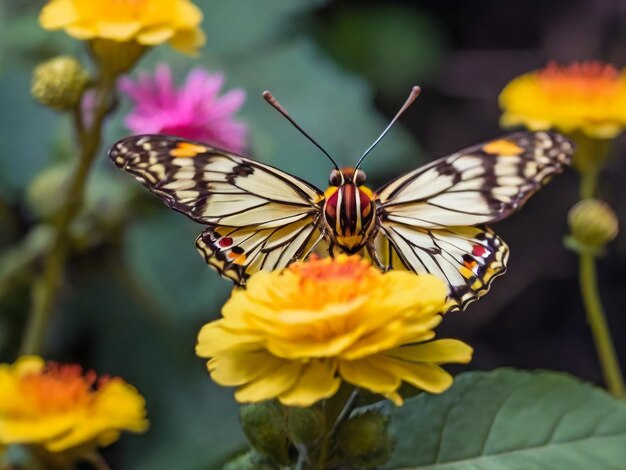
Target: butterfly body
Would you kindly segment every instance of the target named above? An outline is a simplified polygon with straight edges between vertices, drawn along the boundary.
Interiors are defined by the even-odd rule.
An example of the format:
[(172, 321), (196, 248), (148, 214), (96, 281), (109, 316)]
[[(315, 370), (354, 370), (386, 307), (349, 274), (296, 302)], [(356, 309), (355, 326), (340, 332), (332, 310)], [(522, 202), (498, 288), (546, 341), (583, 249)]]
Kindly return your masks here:
[(376, 227), (376, 208), (371, 189), (364, 185), (365, 181), (365, 173), (361, 170), (350, 168), (344, 168), (331, 171), (329, 180), (331, 184), (324, 193), (324, 201), (323, 210), (326, 232), (333, 242), (348, 253), (355, 253), (361, 250), (372, 237)]
[(329, 187), (323, 192), (305, 181), (268, 165), (200, 143), (170, 136), (152, 135), (129, 137), (114, 145), (108, 153), (115, 164), (132, 175), (172, 208), (207, 226), (195, 242), (205, 261), (223, 276), (242, 286), (254, 271), (280, 269), (315, 252), (332, 256), (342, 252), (362, 255), (382, 270), (405, 269), (420, 273), (433, 273), (449, 285), (449, 309), (462, 309), (488, 291), (493, 279), (505, 272), (508, 255), (507, 244), (483, 224), (501, 220), (519, 209), (531, 195), (568, 164), (573, 152), (573, 144), (562, 135), (544, 132), (521, 132), (464, 149), (401, 176), (374, 192), (365, 185), (365, 174), (361, 169), (347, 168), (331, 170)]

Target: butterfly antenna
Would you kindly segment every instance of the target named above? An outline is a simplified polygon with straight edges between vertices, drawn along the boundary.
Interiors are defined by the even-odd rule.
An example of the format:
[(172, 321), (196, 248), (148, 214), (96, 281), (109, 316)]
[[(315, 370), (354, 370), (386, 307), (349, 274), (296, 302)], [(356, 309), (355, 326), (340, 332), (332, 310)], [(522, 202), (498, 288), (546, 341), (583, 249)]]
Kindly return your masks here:
[(373, 143), (364, 153), (360, 158), (356, 164), (355, 169), (358, 169), (366, 156), (370, 153), (385, 136), (389, 131), (402, 114), (406, 111), (419, 95), (422, 89), (418, 86), (413, 86), (411, 92), (409, 96), (403, 105), (389, 124), (377, 139)]
[(336, 169), (339, 170), (339, 166), (326, 150), (319, 144), (307, 133), (302, 129), (282, 106), (274, 96), (268, 91), (264, 91), (262, 94), (263, 98), (274, 108), (286, 118), (290, 123), (322, 152), (333, 164)]

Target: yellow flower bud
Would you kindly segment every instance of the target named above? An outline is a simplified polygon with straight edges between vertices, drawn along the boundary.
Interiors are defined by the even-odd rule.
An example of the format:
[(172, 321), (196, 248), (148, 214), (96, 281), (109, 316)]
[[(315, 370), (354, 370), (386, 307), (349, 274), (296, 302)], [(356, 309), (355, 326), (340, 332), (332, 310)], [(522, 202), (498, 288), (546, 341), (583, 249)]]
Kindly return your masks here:
[(68, 56), (61, 56), (39, 64), (34, 70), (31, 91), (33, 97), (40, 103), (53, 109), (60, 111), (70, 110), (78, 106), (82, 95), (89, 81), (88, 74), (77, 60)]
[(600, 252), (603, 247), (617, 236), (618, 230), (618, 220), (616, 215), (609, 205), (604, 202), (591, 198), (580, 201), (569, 211), (568, 218), (571, 234), (566, 241), (567, 246), (577, 251), (584, 251), (596, 254)]

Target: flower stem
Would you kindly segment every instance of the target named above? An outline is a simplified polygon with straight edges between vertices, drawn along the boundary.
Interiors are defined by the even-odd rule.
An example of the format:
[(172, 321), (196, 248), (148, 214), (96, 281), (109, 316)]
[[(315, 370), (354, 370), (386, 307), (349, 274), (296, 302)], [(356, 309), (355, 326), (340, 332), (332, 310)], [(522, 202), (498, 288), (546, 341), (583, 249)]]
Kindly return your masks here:
[(595, 170), (590, 170), (586, 172), (581, 174), (580, 189), (580, 195), (581, 199), (585, 199), (592, 198), (595, 196), (597, 186), (598, 174)]
[(321, 441), (316, 461), (312, 468), (321, 470), (326, 469), (331, 449), (332, 440), (337, 429), (343, 420), (348, 414), (356, 396), (356, 389), (343, 385), (334, 396), (324, 402), (325, 425), (325, 429), (323, 437)]
[(71, 178), (65, 200), (55, 224), (55, 235), (54, 242), (44, 261), (43, 271), (40, 277), (35, 280), (32, 291), (32, 304), (21, 348), (21, 354), (38, 354), (41, 350), (61, 281), (71, 237), (70, 233), (71, 225), (79, 214), (82, 207), (88, 176), (101, 142), (104, 121), (111, 110), (115, 92), (116, 76), (104, 75), (96, 89), (97, 101), (91, 127), (85, 130), (81, 117), (75, 119), (76, 134), (80, 148), (80, 158), (77, 166)]
[(581, 253), (579, 271), (581, 291), (587, 315), (587, 319), (593, 336), (605, 382), (609, 391), (615, 396), (622, 397), (626, 395), (626, 390), (620, 367), (618, 362), (613, 343), (602, 306), (598, 290), (595, 260), (593, 255), (589, 253)]

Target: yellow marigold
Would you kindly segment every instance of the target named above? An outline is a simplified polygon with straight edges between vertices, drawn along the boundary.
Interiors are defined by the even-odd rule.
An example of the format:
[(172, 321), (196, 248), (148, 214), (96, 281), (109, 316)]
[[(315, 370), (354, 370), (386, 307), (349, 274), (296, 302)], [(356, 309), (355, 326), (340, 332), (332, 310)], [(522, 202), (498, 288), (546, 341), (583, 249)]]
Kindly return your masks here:
[(166, 42), (182, 52), (193, 53), (204, 43), (205, 37), (199, 26), (202, 20), (202, 11), (189, 0), (52, 0), (41, 10), (40, 23), (44, 29), (52, 30), (63, 29), (70, 35), (81, 40), (103, 39), (124, 42), (135, 41), (142, 46), (152, 46)]
[(80, 446), (86, 449), (109, 445), (118, 439), (121, 431), (143, 432), (148, 428), (144, 400), (136, 389), (119, 378), (97, 378), (94, 372), (84, 374), (79, 366), (48, 363), (36, 356), (23, 356), (14, 365), (0, 364), (0, 443), (5, 445), (16, 444), (38, 445), (50, 452), (60, 452)]
[(605, 63), (590, 61), (565, 66), (552, 63), (541, 70), (525, 74), (515, 79), (504, 88), (499, 97), (500, 105), (504, 112), (501, 121), (504, 126), (523, 125), (532, 130), (543, 130), (555, 128), (567, 133), (578, 131), (595, 138), (612, 138), (618, 135), (626, 125), (626, 74)]
[(316, 259), (293, 264), (282, 272), (259, 272), (251, 277), (245, 289), (236, 289), (222, 310), (223, 318), (206, 325), (200, 330), (196, 351), (199, 356), (209, 358), (208, 369), (214, 381), (225, 386), (239, 386), (234, 397), (240, 402), (258, 402), (275, 398), (288, 406), (307, 406), (336, 393), (342, 380), (387, 397), (399, 405), (403, 402), (397, 391), (403, 381), (428, 392), (441, 393), (452, 384), (452, 377), (438, 365), (444, 363), (467, 363), (471, 358), (472, 349), (460, 341), (449, 339), (431, 341), (435, 335), (433, 330), (440, 322), (446, 299), (446, 288), (443, 282), (430, 275), (417, 275), (404, 271), (382, 273), (360, 258), (342, 255), (334, 259)]

